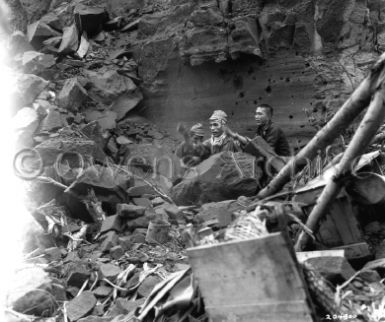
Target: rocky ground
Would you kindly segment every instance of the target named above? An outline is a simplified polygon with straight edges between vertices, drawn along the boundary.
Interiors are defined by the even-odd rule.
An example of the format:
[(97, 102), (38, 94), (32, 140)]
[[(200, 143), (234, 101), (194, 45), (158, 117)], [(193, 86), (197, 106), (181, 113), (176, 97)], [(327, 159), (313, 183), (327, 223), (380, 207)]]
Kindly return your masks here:
[[(223, 153), (212, 157), (184, 174), (173, 152), (179, 140), (173, 133), (177, 121), (190, 123), (207, 118), (213, 109), (221, 106), (233, 117), (232, 126), (245, 134), (253, 132), (247, 108), (266, 100), (276, 107), (276, 121), (285, 128), (296, 148), (302, 146), (344, 100), (362, 78), (383, 47), (383, 1), (346, 1), (343, 6), (335, 1), (81, 1), (9, 1), (9, 61), (17, 80), (13, 98), (13, 119), (17, 140), (15, 173), (26, 180), (27, 206), (35, 221), (29, 232), (25, 248), (25, 264), (14, 276), (15, 288), (9, 292), (7, 315), (10, 321), (130, 321), (134, 318), (142, 321), (209, 321), (200, 289), (205, 290), (193, 276), (186, 248), (201, 245), (217, 245), (224, 241), (239, 241), (285, 231), (293, 241), (314, 203), (300, 190), (320, 174), (311, 169), (298, 175), (278, 198), (258, 203), (253, 196), (266, 183), (261, 167), (251, 155)], [(373, 205), (358, 201), (348, 194), (351, 218), (342, 223), (331, 215), (326, 218), (309, 250), (334, 251), (347, 245), (359, 244), (365, 248), (354, 255), (325, 255), (299, 261), (298, 270), (305, 286), (314, 317), (355, 321), (380, 321), (385, 315), (384, 257), (384, 199), (380, 197)], [(383, 159), (379, 153), (360, 170), (383, 174)], [(350, 233), (341, 232), (341, 225), (352, 227)], [(314, 167), (328, 164), (322, 158)]]

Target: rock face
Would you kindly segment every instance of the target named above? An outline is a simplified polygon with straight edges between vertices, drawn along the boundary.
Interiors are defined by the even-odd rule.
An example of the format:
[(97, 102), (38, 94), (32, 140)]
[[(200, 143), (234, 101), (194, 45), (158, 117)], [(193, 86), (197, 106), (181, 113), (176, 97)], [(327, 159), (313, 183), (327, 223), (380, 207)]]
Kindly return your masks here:
[(240, 196), (250, 196), (255, 194), (259, 187), (259, 179), (262, 173), (255, 158), (247, 154), (239, 153), (222, 152), (214, 155), (189, 171), (181, 182), (172, 188), (171, 192), (172, 197), (176, 204), (181, 205), (200, 204), (215, 201), (220, 201), (230, 199), (235, 199)]
[[(255, 107), (261, 103), (270, 103), (275, 109), (275, 122), (285, 130), (294, 148), (302, 147), (315, 130), (311, 123), (316, 119), (321, 123), (337, 109), (364, 76), (368, 67), (385, 47), (385, 33), (383, 29), (385, 5), (382, 1), (347, 0), (342, 4), (336, 0), (282, 0), (264, 1), (260, 0), (154, 1), (93, 0), (88, 2), (79, 0), (75, 2), (52, 1), (49, 11), (36, 25), (30, 26), (30, 36), (40, 42), (75, 23), (90, 36), (101, 30), (108, 14), (109, 19), (121, 16), (125, 19), (127, 29), (123, 32), (114, 34), (114, 46), (125, 50), (138, 64), (138, 81), (132, 82), (128, 77), (124, 78), (122, 68), (117, 71), (98, 69), (90, 71), (89, 95), (117, 114), (117, 122), (122, 118), (142, 100), (141, 89), (143, 94), (144, 115), (173, 134), (179, 120), (191, 124), (197, 121), (206, 121), (214, 109), (222, 108), (230, 115), (230, 126), (241, 134), (253, 136), (254, 126), (252, 117)], [(30, 16), (38, 16), (47, 11), (45, 4), (33, 9), (31, 0), (21, 1)]]
[(190, 123), (207, 120), (213, 109), (222, 108), (231, 116), (230, 126), (246, 135), (252, 135), (253, 129), (252, 115), (257, 104), (265, 102), (275, 107), (275, 121), (284, 128), (295, 147), (303, 145), (314, 129), (308, 122), (314, 116), (325, 117), (339, 107), (346, 97), (362, 78), (369, 65), (377, 55), (376, 49), (384, 47), (385, 34), (379, 26), (383, 23), (384, 3), (377, 1), (348, 0), (342, 4), (337, 0), (253, 1), (188, 1), (184, 0), (169, 2), (159, 0), (149, 4), (144, 1), (112, 1), (109, 5), (109, 13), (116, 15), (135, 9), (141, 13), (138, 29), (127, 36), (127, 41), (133, 45), (135, 58), (139, 64), (139, 75), (142, 79), (148, 116), (169, 130), (173, 130), (178, 120)]

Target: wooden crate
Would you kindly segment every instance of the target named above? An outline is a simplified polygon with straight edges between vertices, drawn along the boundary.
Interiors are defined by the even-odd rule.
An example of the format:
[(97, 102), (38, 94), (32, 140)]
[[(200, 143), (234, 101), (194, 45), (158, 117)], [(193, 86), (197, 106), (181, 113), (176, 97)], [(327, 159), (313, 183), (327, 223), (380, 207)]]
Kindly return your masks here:
[(283, 233), (274, 233), (266, 237), (191, 248), (187, 250), (194, 276), (197, 280), (205, 303), (205, 307), (212, 321), (251, 322), (261, 321), (280, 322), (302, 322), (313, 321), (311, 305), (295, 256), (291, 243)]

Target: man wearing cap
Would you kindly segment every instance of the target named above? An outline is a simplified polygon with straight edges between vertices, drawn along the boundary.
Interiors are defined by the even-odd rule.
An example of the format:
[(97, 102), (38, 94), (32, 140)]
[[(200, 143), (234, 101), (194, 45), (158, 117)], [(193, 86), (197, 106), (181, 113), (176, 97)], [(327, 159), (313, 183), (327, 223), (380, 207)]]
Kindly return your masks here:
[(201, 143), (203, 143), (204, 133), (203, 126), (200, 122), (191, 127), (189, 133), (182, 124), (178, 125), (178, 130), (184, 137), (184, 141), (177, 148), (175, 154), (182, 160), (183, 164), (187, 167), (195, 166), (205, 159), (210, 155), (210, 150)]
[(242, 151), (241, 147), (241, 143), (237, 140), (231, 137), (225, 132), (225, 128), (227, 123), (227, 115), (224, 111), (220, 110), (215, 110), (209, 120), (211, 133), (211, 138), (203, 142), (203, 145), (209, 149), (210, 154), (214, 154), (219, 153), (224, 151), (237, 152)]

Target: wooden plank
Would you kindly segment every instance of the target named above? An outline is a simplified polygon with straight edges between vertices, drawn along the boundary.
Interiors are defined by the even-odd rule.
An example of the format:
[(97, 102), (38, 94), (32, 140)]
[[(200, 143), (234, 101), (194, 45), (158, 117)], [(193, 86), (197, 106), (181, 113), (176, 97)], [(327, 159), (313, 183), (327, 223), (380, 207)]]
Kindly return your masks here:
[(308, 309), (306, 303), (302, 301), (298, 302), (290, 301), (291, 302), (273, 303), (275, 304), (258, 303), (258, 305), (238, 306), (233, 306), (205, 307), (208, 312), (211, 312), (210, 317), (212, 322), (235, 321), (247, 321), (260, 322), (264, 321), (279, 322), (288, 322), (313, 321), (310, 314), (307, 313)]
[(355, 216), (355, 212), (349, 199), (345, 197), (334, 200), (329, 212), (331, 217), (335, 224), (339, 234), (341, 237), (343, 244), (347, 245), (363, 241), (362, 233), (359, 229), (359, 224)]
[(296, 252), (297, 259), (299, 263), (304, 263), (307, 259), (319, 257), (345, 257), (345, 250), (341, 249), (337, 249), (335, 250), (326, 250), (316, 251), (300, 252)]
[(369, 250), (369, 245), (365, 242), (360, 242), (362, 243), (358, 243), (347, 245), (336, 247), (333, 249), (342, 249), (345, 251), (345, 255), (347, 259), (352, 259), (363, 258), (371, 255), (370, 248)]
[(190, 262), (204, 299), (205, 305), (210, 317), (214, 321), (225, 321), (230, 318), (235, 318), (239, 321), (282, 321), (311, 321), (311, 309), (307, 292), (295, 256), (291, 243), (286, 236), (281, 233), (275, 233), (262, 238), (230, 242), (187, 249)]

